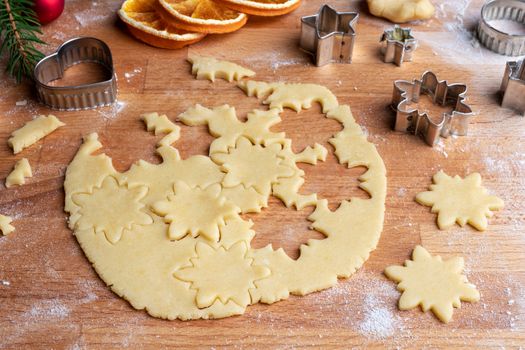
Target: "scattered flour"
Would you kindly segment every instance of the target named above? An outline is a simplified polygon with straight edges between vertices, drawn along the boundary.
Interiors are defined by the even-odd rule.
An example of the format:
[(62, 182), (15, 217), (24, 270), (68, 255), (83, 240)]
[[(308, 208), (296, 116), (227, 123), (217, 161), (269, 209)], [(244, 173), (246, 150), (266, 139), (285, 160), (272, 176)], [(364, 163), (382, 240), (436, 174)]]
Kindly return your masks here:
[(406, 195), (407, 191), (407, 189), (403, 187), (401, 187), (397, 190), (396, 195), (399, 197), (404, 197)]
[(11, 283), (9, 281), (5, 280), (1, 280), (0, 283), (1, 281), (1, 285), (6, 286), (10, 286)]
[(274, 72), (279, 69), (283, 67), (298, 65), (306, 65), (310, 64), (307, 57), (298, 58), (294, 56), (288, 57), (283, 57), (283, 54), (280, 52), (274, 51), (276, 52), (269, 52), (265, 54), (251, 57), (244, 58), (244, 61), (248, 62), (251, 66), (267, 68), (268, 66), (268, 62), (272, 62), (270, 66)]
[(142, 68), (136, 68), (131, 72), (126, 72), (124, 75), (128, 82), (129, 82), (129, 80), (139, 73), (143, 72), (142, 71)]
[(26, 106), (27, 104), (27, 100), (23, 99), (25, 100), (16, 101), (15, 105), (18, 106)]
[[(471, 13), (466, 14), (471, 4), (471, 0), (444, 0), (440, 4), (436, 4), (436, 17), (443, 22), (443, 26), (448, 32), (414, 31), (414, 36), (418, 38), (420, 42), (431, 47), (435, 55), (457, 63), (462, 64), (467, 68), (478, 71), (479, 67), (471, 62), (495, 63), (504, 65), (508, 57), (494, 53), (481, 45), (478, 41), (475, 32), (475, 24), (466, 24), (465, 19), (470, 17)], [(476, 14), (478, 10), (476, 7)]]
[(32, 306), (30, 310), (23, 315), (29, 319), (40, 320), (46, 320), (50, 318), (62, 319), (67, 317), (71, 310), (58, 299), (52, 299), (50, 300), (43, 300), (39, 302)]
[[(388, 337), (393, 335), (395, 331), (395, 325), (394, 327), (395, 318), (392, 312), (383, 306), (379, 306), (369, 305), (372, 307), (367, 311), (365, 313), (365, 317), (359, 328), (359, 331), (361, 334), (368, 335), (374, 338), (383, 338)], [(373, 299), (368, 297), (365, 300), (365, 305), (373, 304), (376, 302), (367, 299)]]
[(116, 118), (119, 113), (125, 108), (126, 104), (127, 103), (122, 101), (118, 100), (110, 106), (99, 108), (98, 107), (97, 112), (105, 119), (112, 119)]
[(81, 27), (85, 27), (105, 21), (108, 17), (108, 15), (106, 15), (100, 14), (98, 10), (94, 9), (87, 9), (89, 10), (82, 11), (74, 14), (75, 19), (79, 23)]
[(438, 141), (438, 142), (433, 148), (433, 150), (440, 152), (446, 158), (448, 158), (448, 154), (445, 150), (445, 145), (442, 138), (441, 137)]

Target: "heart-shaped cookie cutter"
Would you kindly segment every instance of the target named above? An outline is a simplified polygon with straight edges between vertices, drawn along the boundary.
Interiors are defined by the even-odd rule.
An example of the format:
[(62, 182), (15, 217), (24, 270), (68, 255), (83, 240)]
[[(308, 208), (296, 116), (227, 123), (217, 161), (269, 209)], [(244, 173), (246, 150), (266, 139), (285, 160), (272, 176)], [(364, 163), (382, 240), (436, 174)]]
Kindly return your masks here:
[[(87, 109), (110, 105), (117, 99), (117, 85), (111, 52), (107, 44), (100, 40), (92, 37), (79, 37), (67, 41), (60, 46), (57, 51), (38, 62), (34, 69), (34, 76), (38, 98), (44, 104), (54, 109), (63, 110), (78, 110)], [(73, 65), (87, 62), (93, 62), (101, 65), (107, 72), (108, 79), (98, 82), (86, 84), (69, 86), (50, 86), (49, 82), (62, 78), (65, 70)]]

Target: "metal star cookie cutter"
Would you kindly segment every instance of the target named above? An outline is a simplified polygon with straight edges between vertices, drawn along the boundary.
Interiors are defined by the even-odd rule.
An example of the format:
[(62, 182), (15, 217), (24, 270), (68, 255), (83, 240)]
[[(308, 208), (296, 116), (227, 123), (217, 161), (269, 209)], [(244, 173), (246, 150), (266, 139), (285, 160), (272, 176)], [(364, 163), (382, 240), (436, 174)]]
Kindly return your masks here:
[[(466, 135), (467, 133), (469, 120), (474, 114), (471, 109), (464, 101), (467, 88), (465, 84), (448, 84), (447, 81), (439, 81), (434, 73), (430, 71), (426, 71), (420, 80), (416, 79), (412, 81), (398, 80), (394, 82), (392, 105), (396, 112), (395, 130), (419, 135), (425, 140), (428, 145), (433, 146), (438, 142), (440, 136), (447, 137), (451, 135)], [(441, 120), (437, 123), (431, 120), (429, 116), (425, 113), (420, 114), (419, 110), (409, 107), (412, 102), (418, 102), (421, 94), (425, 94), (431, 97), (434, 104), (445, 105), (453, 105), (455, 109), (450, 113), (443, 113)]]
[[(79, 37), (67, 41), (60, 46), (55, 53), (45, 57), (37, 63), (34, 69), (34, 77), (38, 98), (44, 104), (54, 109), (63, 110), (77, 110), (88, 109), (112, 104), (116, 100), (117, 92), (117, 84), (113, 64), (111, 52), (107, 44), (98, 39), (90, 37)], [(94, 83), (68, 86), (53, 86), (48, 84), (53, 81), (62, 78), (66, 69), (76, 64), (86, 62), (95, 62), (105, 69), (105, 79)]]
[(505, 108), (513, 109), (524, 115), (525, 115), (525, 59), (518, 61), (510, 61), (506, 63), (506, 69), (502, 81), (500, 90), (503, 94), (502, 105)]
[(355, 12), (339, 12), (330, 6), (325, 4), (320, 9), (318, 14), (309, 16), (302, 17), (301, 22), (301, 26), (300, 47), (314, 57), (317, 66), (322, 66), (332, 62), (341, 63), (351, 63), (356, 32), (353, 27), (360, 15)]
[(384, 63), (394, 63), (398, 66), (401, 66), (403, 62), (407, 62), (412, 61), (412, 55), (417, 47), (417, 41), (411, 34), (411, 28), (402, 28), (396, 24), (392, 29), (385, 30), (380, 40), (381, 44), (381, 51), (384, 56)]

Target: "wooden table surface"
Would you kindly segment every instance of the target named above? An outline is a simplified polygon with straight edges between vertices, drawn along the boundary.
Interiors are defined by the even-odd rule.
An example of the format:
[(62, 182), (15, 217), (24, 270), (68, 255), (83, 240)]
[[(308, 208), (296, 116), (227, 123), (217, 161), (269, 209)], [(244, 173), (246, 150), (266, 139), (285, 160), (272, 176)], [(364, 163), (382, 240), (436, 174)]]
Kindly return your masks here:
[[(36, 103), (29, 84), (17, 85), (3, 74), (0, 83), (0, 179), (4, 180), (18, 158), (28, 157), (35, 175), (24, 186), (7, 189), (0, 185), (0, 213), (13, 216), (16, 232), (0, 239), (0, 349), (166, 348), (345, 348), (370, 346), (392, 348), (518, 348), (525, 345), (525, 118), (500, 107), (498, 91), (506, 59), (478, 46), (471, 33), (477, 21), (482, 1), (448, 0), (437, 3), (436, 18), (411, 25), (420, 44), (413, 61), (400, 67), (382, 62), (377, 41), (389, 22), (370, 16), (363, 1), (328, 1), (338, 9), (360, 11), (353, 64), (315, 68), (298, 48), (301, 16), (315, 13), (323, 2), (307, 0), (293, 14), (273, 19), (252, 18), (242, 30), (229, 35), (211, 36), (187, 49), (172, 51), (153, 48), (134, 40), (117, 21), (115, 13), (120, 1), (76, 1), (67, 1), (65, 12), (57, 21), (43, 28), (48, 53), (66, 39), (80, 35), (95, 36), (107, 42), (112, 49), (119, 86), (118, 103), (111, 107), (79, 112), (53, 112), (67, 125), (20, 154), (13, 155), (6, 142), (11, 132), (38, 114), (48, 114), (52, 111)], [(109, 290), (94, 272), (65, 222), (63, 183), (65, 169), (79, 147), (83, 135), (96, 131), (118, 170), (123, 171), (139, 159), (160, 162), (154, 152), (157, 138), (146, 131), (138, 116), (145, 112), (165, 113), (172, 119), (197, 102), (209, 107), (227, 103), (236, 107), (240, 116), (259, 105), (255, 98), (246, 98), (240, 90), (226, 82), (194, 81), (186, 58), (189, 52), (231, 60), (257, 71), (257, 79), (270, 81), (311, 82), (325, 85), (334, 92), (342, 104), (350, 104), (355, 117), (378, 148), (389, 170), (385, 225), (377, 250), (357, 273), (328, 290), (268, 305), (250, 305), (244, 315), (221, 320), (180, 322), (155, 319), (133, 308)], [(436, 72), (439, 78), (468, 84), (468, 101), (477, 114), (470, 124), (469, 136), (445, 139), (435, 148), (428, 147), (417, 137), (391, 131), (393, 114), (389, 108), (393, 80), (418, 78), (426, 69)], [(463, 303), (450, 324), (442, 324), (430, 313), (397, 310), (398, 291), (382, 272), (387, 265), (403, 263), (417, 243), (444, 257), (464, 256), (468, 278), (482, 292), (479, 303)], [(494, 215), (486, 232), (480, 233), (469, 227), (437, 230), (434, 214), (414, 201), (415, 194), (425, 189), (438, 169), (463, 176), (476, 171), (481, 173), (486, 187), (505, 201), (505, 208)], [(251, 215), (257, 235), (252, 244), (258, 248), (270, 243), (296, 257), (299, 245), (310, 238), (323, 238), (307, 229), (309, 209), (295, 212), (273, 198), (262, 214)], [(305, 191), (316, 191), (334, 207), (343, 199), (366, 194), (357, 187), (357, 177), (363, 169), (344, 169), (331, 153), (327, 162), (314, 166), (302, 166), (306, 173)], [(299, 114), (288, 110), (283, 113), (283, 122), (274, 129), (287, 132), (298, 150), (317, 141), (332, 149), (325, 141), (340, 128), (336, 122), (322, 117), (318, 106)], [(204, 127), (182, 127), (182, 139), (176, 144), (183, 157), (206, 153), (211, 138)], [(72, 69), (68, 79), (83, 77)]]

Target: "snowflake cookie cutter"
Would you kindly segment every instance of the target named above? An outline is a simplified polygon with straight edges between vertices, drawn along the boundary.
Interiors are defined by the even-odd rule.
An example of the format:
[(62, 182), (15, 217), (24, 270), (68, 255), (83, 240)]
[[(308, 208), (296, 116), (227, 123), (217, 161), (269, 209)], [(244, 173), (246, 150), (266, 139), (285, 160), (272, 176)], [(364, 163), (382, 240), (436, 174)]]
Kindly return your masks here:
[(515, 110), (525, 116), (525, 59), (518, 61), (510, 61), (506, 63), (506, 67), (500, 90), (503, 96), (501, 103), (503, 107)]
[(396, 24), (393, 28), (385, 30), (380, 40), (381, 44), (381, 52), (384, 56), (384, 63), (394, 63), (398, 66), (401, 66), (403, 62), (408, 62), (412, 61), (412, 55), (418, 46), (418, 42), (411, 34), (411, 28), (402, 28)]
[[(474, 114), (471, 108), (464, 101), (467, 88), (465, 84), (458, 83), (449, 85), (446, 80), (439, 81), (436, 75), (432, 71), (427, 71), (423, 74), (421, 79), (414, 79), (413, 81), (399, 80), (394, 81), (394, 85), (392, 103), (392, 108), (396, 110), (395, 130), (419, 135), (425, 140), (428, 145), (433, 146), (438, 142), (440, 136), (445, 137), (452, 135), (463, 136), (467, 134), (469, 120)], [(431, 120), (427, 113), (420, 113), (418, 109), (411, 108), (410, 104), (414, 102), (418, 102), (421, 94), (425, 94), (432, 98), (433, 103), (444, 106), (447, 105), (453, 105), (454, 109), (451, 113), (443, 113), (441, 120), (437, 123)]]
[(356, 32), (354, 26), (360, 15), (355, 12), (339, 12), (330, 6), (326, 4), (322, 6), (317, 14), (303, 17), (301, 19), (301, 26), (300, 47), (305, 51), (311, 54), (314, 58), (317, 66), (322, 66), (332, 62), (339, 63), (351, 63)]

